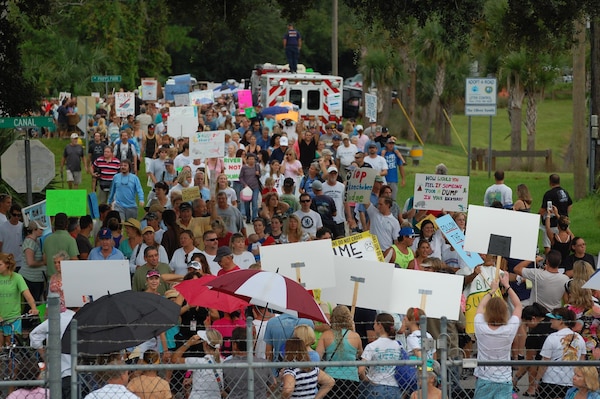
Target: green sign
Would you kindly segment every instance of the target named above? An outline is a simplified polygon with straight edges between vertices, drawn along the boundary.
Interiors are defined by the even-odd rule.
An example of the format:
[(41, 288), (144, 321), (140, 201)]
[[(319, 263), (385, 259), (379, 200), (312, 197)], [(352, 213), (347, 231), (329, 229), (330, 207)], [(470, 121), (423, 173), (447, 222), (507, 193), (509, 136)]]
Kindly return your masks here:
[(55, 190), (46, 190), (46, 214), (49, 216), (54, 216), (58, 213), (62, 212), (67, 214), (69, 216), (83, 216), (87, 214), (87, 190), (63, 190), (57, 189)]
[(121, 75), (95, 75), (91, 77), (91, 82), (94, 83), (106, 83), (117, 82), (121, 82), (122, 78)]
[(52, 117), (12, 117), (10, 118), (0, 118), (0, 128), (19, 128), (42, 127), (54, 127), (55, 125), (54, 121)]

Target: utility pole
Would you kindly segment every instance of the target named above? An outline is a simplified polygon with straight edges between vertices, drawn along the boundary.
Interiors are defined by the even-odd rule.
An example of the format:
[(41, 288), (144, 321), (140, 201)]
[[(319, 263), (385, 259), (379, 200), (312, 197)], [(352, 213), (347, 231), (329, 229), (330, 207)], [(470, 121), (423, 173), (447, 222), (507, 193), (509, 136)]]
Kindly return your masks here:
[(331, 54), (332, 60), (332, 75), (337, 76), (339, 72), (338, 71), (338, 0), (332, 0), (332, 8), (333, 6), (332, 15), (332, 56)]

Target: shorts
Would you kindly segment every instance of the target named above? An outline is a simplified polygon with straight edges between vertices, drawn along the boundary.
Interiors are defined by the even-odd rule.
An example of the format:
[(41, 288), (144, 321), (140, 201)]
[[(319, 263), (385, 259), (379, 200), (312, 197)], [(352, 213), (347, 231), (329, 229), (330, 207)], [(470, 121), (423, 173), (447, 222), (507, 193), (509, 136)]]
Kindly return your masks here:
[(81, 184), (82, 174), (82, 172), (80, 171), (72, 171), (67, 169), (67, 181), (69, 182), (73, 182), (77, 185)]
[(512, 394), (513, 388), (512, 381), (508, 382), (494, 382), (484, 379), (478, 378), (476, 382), (475, 391), (474, 397), (480, 399), (512, 399)]
[(4, 336), (10, 336), (13, 332), (16, 334), (21, 334), (22, 330), (22, 323), (21, 319), (18, 319), (11, 323), (2, 326), (2, 332)]
[[(549, 248), (551, 247), (551, 243), (550, 239), (546, 233), (545, 228), (543, 225), (540, 229), (542, 232), (542, 237), (543, 247), (545, 248)], [(559, 232), (558, 227), (552, 227), (550, 228), (556, 235)]]

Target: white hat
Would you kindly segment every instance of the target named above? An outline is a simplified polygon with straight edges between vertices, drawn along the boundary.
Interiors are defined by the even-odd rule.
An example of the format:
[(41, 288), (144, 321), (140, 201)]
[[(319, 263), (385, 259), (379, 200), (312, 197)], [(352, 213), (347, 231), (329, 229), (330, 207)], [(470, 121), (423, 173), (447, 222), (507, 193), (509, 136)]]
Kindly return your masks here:
[(335, 172), (336, 172), (337, 174), (338, 170), (335, 166), (330, 166), (327, 170), (328, 173)]
[(285, 136), (281, 136), (280, 141), (280, 145), (283, 146), (288, 146), (289, 142), (288, 143), (288, 138)]
[(357, 131), (361, 131), (364, 130), (363, 126), (361, 125), (356, 125), (356, 129)]
[(72, 139), (78, 139), (79, 137), (80, 136), (76, 133), (72, 133), (70, 137)]

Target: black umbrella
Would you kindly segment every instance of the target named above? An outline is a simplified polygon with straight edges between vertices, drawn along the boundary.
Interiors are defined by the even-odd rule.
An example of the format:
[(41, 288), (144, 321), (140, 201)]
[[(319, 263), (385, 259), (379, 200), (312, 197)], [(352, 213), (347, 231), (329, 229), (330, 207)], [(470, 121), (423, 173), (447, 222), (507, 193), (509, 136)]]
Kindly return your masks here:
[[(74, 316), (78, 323), (77, 339), (78, 343), (78, 352), (89, 354), (106, 354), (137, 345), (160, 334), (177, 324), (180, 311), (180, 306), (173, 302), (158, 295), (144, 292), (125, 291), (115, 294), (109, 294), (83, 306)], [(62, 339), (62, 353), (70, 353), (71, 329), (69, 324)]]

